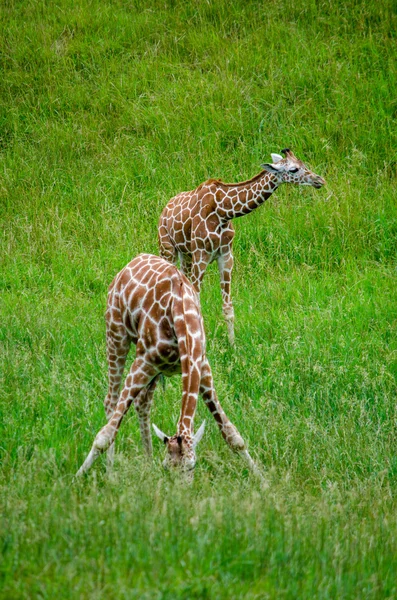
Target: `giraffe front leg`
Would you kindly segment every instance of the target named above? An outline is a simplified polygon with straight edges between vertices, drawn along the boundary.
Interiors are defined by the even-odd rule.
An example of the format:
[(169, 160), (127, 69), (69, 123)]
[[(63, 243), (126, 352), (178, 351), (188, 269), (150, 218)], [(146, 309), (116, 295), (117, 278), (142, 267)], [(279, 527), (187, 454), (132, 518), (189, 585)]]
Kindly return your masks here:
[[(112, 416), (118, 400), (122, 376), (131, 341), (129, 337), (125, 332), (124, 328), (119, 328), (116, 330), (108, 325), (107, 330), (107, 341), (108, 381), (108, 392), (104, 402), (105, 411), (108, 422)], [(107, 470), (111, 472), (114, 462), (115, 443), (114, 443), (107, 449)], [(107, 312), (107, 320), (110, 316)]]
[(206, 358), (202, 365), (200, 392), (207, 407), (215, 419), (222, 435), (226, 442), (232, 450), (237, 452), (242, 456), (253, 473), (262, 477), (258, 468), (248, 451), (245, 443), (241, 435), (233, 423), (229, 419), (225, 413), (217, 397), (214, 387), (211, 369)]
[(83, 464), (75, 475), (80, 476), (88, 471), (98, 456), (109, 449), (114, 442), (123, 418), (127, 412), (132, 402), (144, 388), (146, 388), (156, 374), (151, 366), (146, 363), (143, 358), (137, 357), (134, 362), (128, 375), (122, 392), (113, 413), (108, 422), (97, 434), (91, 449)]
[(234, 310), (231, 298), (231, 284), (233, 264), (233, 256), (230, 250), (227, 254), (220, 254), (217, 260), (219, 272), (222, 297), (222, 307), (224, 316), (227, 326), (229, 343), (233, 346), (235, 342), (234, 325)]

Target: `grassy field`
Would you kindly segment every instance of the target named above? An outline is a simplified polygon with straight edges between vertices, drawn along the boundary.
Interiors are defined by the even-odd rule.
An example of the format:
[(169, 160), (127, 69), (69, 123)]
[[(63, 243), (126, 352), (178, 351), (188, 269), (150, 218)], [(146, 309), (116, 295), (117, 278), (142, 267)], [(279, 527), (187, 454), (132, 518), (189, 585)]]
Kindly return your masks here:
[[(397, 8), (392, 0), (179, 1), (97, 0), (5, 0), (1, 3), (0, 164), (0, 461), (0, 599), (174, 600), (179, 599), (395, 599), (397, 595), (397, 304), (396, 299), (397, 201)], [(235, 349), (228, 347), (215, 265), (207, 272), (201, 297), (210, 357), (219, 398), (267, 475), (267, 490), (249, 474), (241, 460), (230, 453), (211, 421), (200, 445), (194, 484), (187, 489), (161, 470), (162, 449), (156, 441), (153, 466), (144, 461), (135, 414), (131, 413), (119, 432), (115, 472), (108, 478), (101, 458), (87, 478), (75, 485), (72, 480), (104, 419), (102, 403), (106, 390), (104, 309), (108, 284), (125, 263), (142, 251), (157, 253), (156, 231), (159, 214), (170, 197), (215, 176), (234, 182), (257, 174), (260, 163), (287, 146), (328, 181), (321, 191), (284, 186), (258, 211), (236, 222), (234, 291), (237, 341)], [(180, 405), (180, 381), (176, 377), (156, 392), (152, 419), (166, 432), (174, 432)], [(200, 403), (197, 424), (208, 415)]]

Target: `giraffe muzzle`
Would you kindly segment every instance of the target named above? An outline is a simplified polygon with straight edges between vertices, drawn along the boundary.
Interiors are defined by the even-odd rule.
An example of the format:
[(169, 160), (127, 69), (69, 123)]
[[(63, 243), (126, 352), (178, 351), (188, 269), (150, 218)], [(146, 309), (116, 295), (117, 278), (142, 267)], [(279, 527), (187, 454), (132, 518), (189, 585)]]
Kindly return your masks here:
[(313, 187), (316, 187), (314, 188), (318, 189), (322, 187), (326, 184), (326, 182), (322, 177), (318, 176), (313, 181)]

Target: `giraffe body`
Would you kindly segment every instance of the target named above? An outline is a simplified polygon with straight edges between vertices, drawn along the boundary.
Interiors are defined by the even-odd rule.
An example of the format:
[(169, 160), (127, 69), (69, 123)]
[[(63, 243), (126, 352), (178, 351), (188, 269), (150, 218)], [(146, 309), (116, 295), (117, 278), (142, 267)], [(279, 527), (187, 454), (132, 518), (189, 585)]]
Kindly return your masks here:
[(233, 219), (248, 214), (258, 207), (283, 183), (292, 183), (320, 188), (325, 182), (322, 178), (309, 170), (290, 150), (286, 149), (284, 159), (281, 155), (272, 154), (273, 163), (262, 164), (264, 170), (253, 178), (244, 182), (233, 184), (228, 184), (216, 179), (210, 179), (194, 190), (180, 193), (169, 201), (161, 214), (158, 231), (160, 255), (175, 265), (180, 258), (181, 270), (190, 279), (199, 294), (202, 281), (207, 266), (216, 260), (219, 268), (224, 318), (227, 322), (229, 341), (234, 344), (234, 312), (231, 296), (231, 283), (233, 264), (232, 244), (234, 236)]
[[(169, 438), (154, 426), (157, 435), (165, 442), (167, 448), (165, 466), (180, 466), (184, 470), (191, 470), (196, 463), (195, 448), (203, 433), (204, 426), (194, 435), (193, 424), (198, 395), (200, 393), (218, 425), (224, 438), (231, 448), (240, 452), (255, 471), (255, 466), (238, 431), (225, 414), (216, 396), (210, 366), (205, 355), (205, 336), (198, 298), (192, 285), (177, 268), (161, 258), (143, 253), (130, 262), (115, 278), (109, 288), (106, 316), (106, 324), (109, 389), (104, 403), (108, 422), (97, 434), (90, 452), (77, 474), (80, 475), (88, 470), (99, 454), (108, 451), (108, 462), (112, 464), (115, 438), (123, 419), (133, 401), (138, 416), (142, 439), (147, 455), (152, 455), (152, 443), (150, 429), (150, 409), (155, 388), (161, 374), (171, 376), (178, 373), (182, 373), (182, 405), (176, 434)], [(119, 393), (124, 366), (131, 343), (136, 344), (136, 355), (120, 395)]]

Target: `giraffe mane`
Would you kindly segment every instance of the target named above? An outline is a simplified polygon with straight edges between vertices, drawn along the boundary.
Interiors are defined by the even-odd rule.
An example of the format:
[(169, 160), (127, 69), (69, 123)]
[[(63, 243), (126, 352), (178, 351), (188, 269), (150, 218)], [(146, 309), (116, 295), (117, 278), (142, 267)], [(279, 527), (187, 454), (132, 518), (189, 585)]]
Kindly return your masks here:
[(263, 170), (250, 179), (241, 182), (237, 182), (233, 183), (225, 182), (223, 180), (214, 178), (209, 179), (201, 184), (197, 189), (201, 189), (203, 187), (211, 184), (215, 184), (227, 187), (233, 187), (244, 186), (248, 184), (252, 183), (262, 178), (266, 171)]

